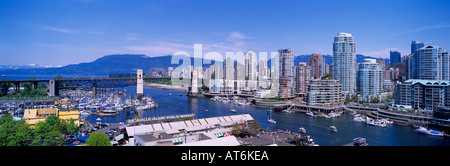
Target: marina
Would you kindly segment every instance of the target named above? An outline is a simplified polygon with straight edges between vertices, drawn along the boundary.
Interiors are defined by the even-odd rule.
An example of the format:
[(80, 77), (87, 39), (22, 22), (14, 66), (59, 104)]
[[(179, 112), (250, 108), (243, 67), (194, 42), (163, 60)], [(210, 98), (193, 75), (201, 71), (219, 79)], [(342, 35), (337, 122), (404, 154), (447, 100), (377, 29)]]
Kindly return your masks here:
[[(277, 122), (275, 123), (268, 122), (267, 108), (258, 108), (251, 105), (236, 105), (229, 102), (227, 103), (211, 100), (207, 98), (191, 97), (186, 96), (181, 91), (144, 88), (144, 94), (150, 94), (160, 106), (149, 110), (136, 112), (142, 118), (164, 116), (184, 114), (195, 114), (195, 118), (204, 118), (229, 115), (237, 115), (230, 111), (233, 107), (237, 112), (237, 114), (249, 114), (260, 124), (262, 129), (268, 129), (273, 131), (280, 130), (288, 130), (296, 132), (300, 132), (301, 127), (314, 140), (315, 144), (322, 146), (341, 146), (353, 141), (353, 139), (358, 137), (365, 138), (367, 143), (371, 146), (450, 146), (450, 139), (447, 137), (436, 137), (417, 133), (413, 127), (401, 125), (388, 125), (385, 127), (379, 127), (353, 122), (353, 115), (343, 112), (339, 118), (325, 118), (309, 116), (304, 113), (297, 112), (293, 113), (278, 112), (276, 111), (272, 112), (271, 118)], [(101, 117), (102, 122), (113, 123), (126, 121), (126, 113), (122, 113), (114, 117)], [(85, 120), (95, 122), (97, 115), (91, 115)], [(121, 89), (127, 89), (127, 92), (132, 93), (135, 91), (135, 87), (120, 88)], [(339, 132), (330, 132), (330, 126), (335, 126)], [(136, 113), (130, 112), (130, 117), (134, 117)]]
[[(132, 97), (136, 90), (135, 86), (101, 90), (97, 94), (97, 98), (92, 98), (92, 91), (72, 91), (62, 92), (62, 97), (67, 97), (56, 106), (51, 101), (37, 107), (55, 107), (80, 110), (80, 118), (84, 119), (86, 128), (94, 128), (100, 130), (103, 124), (111, 125), (118, 124), (146, 123), (174, 121), (181, 119), (205, 118), (246, 114), (250, 115), (259, 123), (261, 128), (270, 131), (289, 131), (306, 134), (309, 138), (314, 140), (314, 145), (327, 146), (338, 146), (347, 145), (356, 138), (361, 137), (371, 146), (450, 146), (450, 139), (446, 137), (439, 137), (421, 133), (412, 127), (404, 125), (393, 125), (391, 120), (371, 117), (355, 113), (351, 114), (340, 111), (335, 112), (299, 111), (272, 111), (265, 108), (256, 107), (244, 98), (235, 98), (235, 100), (213, 99), (187, 96), (181, 91), (144, 88), (144, 95), (142, 103)], [(16, 108), (20, 103), (9, 103), (10, 108)], [(148, 109), (140, 109), (147, 105)], [(19, 110), (15, 115), (21, 115)]]

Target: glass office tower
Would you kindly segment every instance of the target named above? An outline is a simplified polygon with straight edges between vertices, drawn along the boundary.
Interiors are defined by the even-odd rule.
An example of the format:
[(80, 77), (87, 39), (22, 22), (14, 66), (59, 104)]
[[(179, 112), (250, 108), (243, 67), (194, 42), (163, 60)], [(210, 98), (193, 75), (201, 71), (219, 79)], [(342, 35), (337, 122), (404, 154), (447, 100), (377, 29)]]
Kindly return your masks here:
[(397, 51), (392, 51), (391, 49), (390, 54), (390, 66), (391, 68), (394, 64), (398, 63), (401, 63), (401, 53)]
[(411, 54), (412, 54), (416, 53), (414, 52), (421, 48), (424, 47), (424, 43), (420, 41), (412, 41), (411, 48)]

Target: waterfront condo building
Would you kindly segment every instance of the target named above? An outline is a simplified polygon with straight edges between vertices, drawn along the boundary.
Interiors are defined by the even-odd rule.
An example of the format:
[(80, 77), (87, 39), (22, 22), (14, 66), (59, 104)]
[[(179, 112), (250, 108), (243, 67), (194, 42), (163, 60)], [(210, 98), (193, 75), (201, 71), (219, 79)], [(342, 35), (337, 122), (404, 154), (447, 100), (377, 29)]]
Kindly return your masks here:
[(225, 72), (225, 78), (224, 83), (225, 93), (233, 93), (235, 89), (235, 66), (235, 61), (233, 58), (229, 57), (227, 57), (225, 61), (225, 66), (224, 64)]
[(395, 89), (395, 108), (412, 108), (417, 109), (419, 108), (426, 109), (430, 112), (437, 107), (446, 107), (450, 106), (450, 99), (448, 95), (450, 92), (450, 81), (446, 80), (427, 80), (411, 79), (401, 83), (397, 83)]
[(306, 101), (307, 105), (330, 107), (342, 106), (344, 98), (342, 92), (342, 86), (339, 81), (340, 80), (329, 79), (331, 80), (322, 79), (320, 80), (311, 80), (308, 86), (308, 91), (306, 95)]
[(322, 55), (318, 54), (313, 54), (309, 60), (307, 64), (310, 68), (311, 72), (311, 75), (312, 79), (319, 79), (324, 76), (325, 76), (325, 66), (326, 68), (325, 59)]
[(262, 59), (261, 56), (259, 61), (258, 76), (258, 87), (267, 88), (270, 86), (270, 69), (268, 68), (268, 64), (266, 59)]
[(443, 48), (429, 45), (430, 46), (423, 47), (419, 49), (411, 56), (410, 65), (408, 66), (411, 73), (411, 79), (437, 80), (450, 80), (449, 60), (449, 56), (447, 51)]
[(245, 70), (244, 68), (245, 76), (245, 86), (247, 91), (254, 90), (258, 89), (257, 84), (257, 73), (258, 75), (257, 68), (257, 60), (256, 53), (252, 51), (248, 51), (245, 55)]
[(376, 59), (364, 59), (362, 63), (360, 63), (358, 68), (357, 75), (357, 90), (360, 94), (360, 99), (364, 101), (368, 101), (372, 99), (377, 96), (378, 96), (379, 91), (380, 93), (383, 89), (383, 72), (381, 66), (380, 66), (376, 63)]
[(304, 62), (299, 62), (299, 63), (296, 67), (295, 65), (294, 79), (295, 89), (295, 93), (298, 95), (296, 96), (301, 96), (305, 94), (306, 94), (309, 81), (311, 77), (310, 66), (309, 66)]
[(333, 73), (333, 78), (339, 80), (342, 85), (342, 90), (348, 93), (354, 93), (356, 89), (356, 44), (354, 43), (354, 39), (352, 35), (348, 33), (340, 33), (334, 38), (333, 49), (333, 68), (332, 75)]
[(278, 93), (279, 92), (278, 96), (282, 98), (290, 98), (294, 97), (294, 82), (293, 78), (294, 74), (294, 64), (293, 66), (294, 60), (294, 56), (293, 49), (289, 48), (287, 49), (280, 49), (278, 50), (279, 54), (279, 89)]

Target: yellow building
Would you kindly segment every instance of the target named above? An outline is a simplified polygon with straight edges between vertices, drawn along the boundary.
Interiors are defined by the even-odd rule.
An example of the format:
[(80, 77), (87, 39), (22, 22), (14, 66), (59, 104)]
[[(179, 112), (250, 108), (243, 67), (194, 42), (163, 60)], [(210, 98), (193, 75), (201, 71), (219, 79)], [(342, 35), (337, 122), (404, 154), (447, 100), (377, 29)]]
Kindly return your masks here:
[(75, 120), (76, 121), (74, 121), (77, 126), (79, 126), (80, 122), (79, 117), (79, 110), (59, 110), (57, 115), (59, 118), (60, 119), (69, 121), (71, 118)]
[(79, 125), (80, 124), (79, 119), (79, 111), (77, 110), (58, 110), (58, 108), (47, 108), (43, 109), (25, 109), (23, 119), (33, 128), (34, 125), (40, 121), (45, 121), (46, 118), (51, 115), (56, 115), (59, 119), (63, 119), (69, 121), (70, 119), (71, 118), (75, 120), (75, 124)]

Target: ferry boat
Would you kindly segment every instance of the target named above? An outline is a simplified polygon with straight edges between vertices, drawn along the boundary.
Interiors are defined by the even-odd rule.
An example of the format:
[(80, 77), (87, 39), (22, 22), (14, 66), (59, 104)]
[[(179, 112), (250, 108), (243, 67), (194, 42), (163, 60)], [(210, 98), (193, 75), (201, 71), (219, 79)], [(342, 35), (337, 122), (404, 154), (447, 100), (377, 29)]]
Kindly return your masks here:
[(429, 129), (430, 128), (426, 128), (422, 126), (417, 129), (415, 131), (419, 133), (424, 134), (435, 136), (443, 136), (443, 132), (435, 130)]

